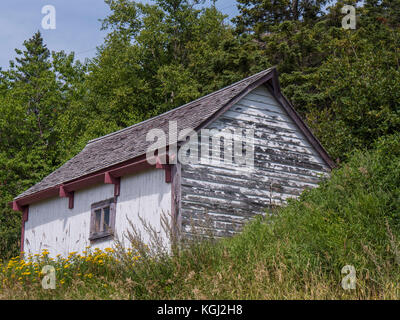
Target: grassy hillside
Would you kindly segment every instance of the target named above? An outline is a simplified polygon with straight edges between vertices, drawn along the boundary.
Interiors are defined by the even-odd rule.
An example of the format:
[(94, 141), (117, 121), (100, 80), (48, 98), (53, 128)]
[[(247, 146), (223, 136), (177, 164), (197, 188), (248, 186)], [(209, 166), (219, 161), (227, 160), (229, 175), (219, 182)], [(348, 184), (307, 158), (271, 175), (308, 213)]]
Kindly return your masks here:
[[(128, 252), (118, 249), (105, 252), (88, 252), (83, 256), (72, 253), (68, 259), (49, 259), (46, 252), (40, 257), (33, 257), (31, 262), (21, 262), (18, 257), (1, 265), (0, 284), (0, 298), (36, 298), (107, 299), (111, 298), (150, 299), (354, 299), (398, 298), (400, 274), (399, 268), (400, 258), (400, 135), (379, 141), (372, 152), (355, 152), (341, 168), (334, 171), (331, 179), (323, 182), (319, 188), (304, 193), (298, 201), (291, 201), (288, 206), (277, 211), (275, 215), (257, 219), (248, 225), (241, 235), (221, 241), (192, 244), (187, 250), (178, 250), (174, 256), (169, 256), (162, 250), (152, 254), (146, 247), (137, 246), (138, 251)], [(40, 284), (42, 264), (52, 264), (56, 267), (57, 285), (56, 290), (43, 290)], [(341, 281), (344, 276), (341, 272), (344, 265), (355, 266), (357, 281), (355, 290), (342, 290)]]

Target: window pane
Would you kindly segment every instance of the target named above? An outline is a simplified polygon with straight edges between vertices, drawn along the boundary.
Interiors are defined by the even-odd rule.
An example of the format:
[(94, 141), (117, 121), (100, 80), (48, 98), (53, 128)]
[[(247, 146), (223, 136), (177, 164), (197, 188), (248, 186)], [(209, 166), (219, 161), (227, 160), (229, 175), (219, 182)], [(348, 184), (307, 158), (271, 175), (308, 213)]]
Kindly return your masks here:
[(110, 229), (110, 207), (105, 207), (104, 209), (103, 207), (104, 219), (103, 231), (109, 231)]
[(99, 209), (97, 210), (95, 210), (95, 221), (94, 232), (100, 232), (101, 218), (101, 210)]

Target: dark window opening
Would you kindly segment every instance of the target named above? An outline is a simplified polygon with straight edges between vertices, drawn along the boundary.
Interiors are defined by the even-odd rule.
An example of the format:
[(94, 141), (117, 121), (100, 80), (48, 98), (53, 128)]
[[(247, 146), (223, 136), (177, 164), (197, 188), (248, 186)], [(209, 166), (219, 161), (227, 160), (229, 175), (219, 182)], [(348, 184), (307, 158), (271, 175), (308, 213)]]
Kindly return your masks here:
[(92, 204), (91, 209), (91, 218), (90, 235), (89, 240), (93, 241), (95, 240), (112, 237), (114, 235), (115, 227), (115, 214), (116, 204), (114, 198)]

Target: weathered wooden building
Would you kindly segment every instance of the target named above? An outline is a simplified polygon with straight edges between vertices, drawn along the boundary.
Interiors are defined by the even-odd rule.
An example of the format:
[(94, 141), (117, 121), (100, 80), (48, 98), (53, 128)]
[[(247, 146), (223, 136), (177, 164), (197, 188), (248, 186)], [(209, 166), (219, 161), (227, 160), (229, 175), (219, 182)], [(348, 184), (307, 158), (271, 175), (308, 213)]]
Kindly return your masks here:
[[(304, 189), (316, 187), (322, 176), (327, 175), (334, 164), (324, 149), (281, 92), (275, 67), (271, 68), (175, 109), (140, 123), (89, 142), (81, 152), (47, 177), (14, 199), (12, 208), (23, 211), (21, 246), (23, 251), (33, 253), (46, 249), (53, 255), (66, 255), (72, 251), (82, 251), (89, 245), (101, 248), (110, 247), (116, 236), (123, 241), (123, 234), (131, 221), (140, 228), (140, 216), (147, 221), (163, 235), (160, 218), (163, 212), (169, 213), (176, 225), (180, 236), (190, 235), (195, 225), (198, 232), (211, 232), (217, 236), (231, 235), (239, 231), (245, 222), (256, 214), (263, 214), (271, 204), (278, 205), (284, 204), (288, 198), (297, 197)], [(192, 128), (196, 132), (204, 128), (222, 130), (248, 129), (253, 131), (253, 165), (250, 169), (246, 164), (182, 163), (172, 153), (173, 148), (167, 148), (169, 163), (160, 162), (158, 153), (151, 162), (146, 154), (151, 143), (146, 138), (149, 131), (155, 128), (169, 132), (171, 122), (175, 122), (177, 130)], [(184, 141), (178, 144), (178, 150), (186, 145)]]

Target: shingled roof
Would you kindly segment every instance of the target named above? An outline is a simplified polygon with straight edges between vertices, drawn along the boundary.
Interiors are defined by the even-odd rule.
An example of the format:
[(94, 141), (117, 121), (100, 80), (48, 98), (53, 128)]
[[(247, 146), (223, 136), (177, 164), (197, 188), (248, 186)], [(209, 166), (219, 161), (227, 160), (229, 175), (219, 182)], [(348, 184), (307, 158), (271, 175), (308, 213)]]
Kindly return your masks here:
[(185, 128), (197, 128), (205, 121), (230, 102), (234, 98), (244, 91), (250, 86), (272, 72), (275, 68), (270, 68), (203, 97), (150, 119), (88, 142), (84, 149), (78, 154), (41, 181), (15, 198), (16, 200), (35, 193), (76, 179), (144, 154), (151, 143), (146, 141), (146, 135), (148, 131), (154, 128), (159, 128), (168, 133), (169, 121), (177, 121), (178, 131)]

